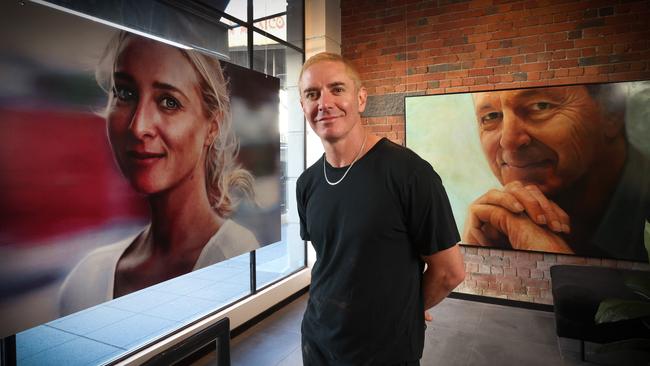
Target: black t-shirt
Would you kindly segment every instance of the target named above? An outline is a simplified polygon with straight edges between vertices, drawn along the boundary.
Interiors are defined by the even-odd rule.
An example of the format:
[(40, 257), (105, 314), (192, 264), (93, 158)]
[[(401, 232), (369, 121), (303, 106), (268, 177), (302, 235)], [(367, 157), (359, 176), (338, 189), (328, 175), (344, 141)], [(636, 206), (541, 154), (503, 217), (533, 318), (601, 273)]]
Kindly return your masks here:
[[(421, 288), (423, 264), (421, 257), (452, 247), (460, 240), (448, 199), (439, 177), (428, 163), (411, 151), (386, 139), (382, 139), (354, 164), (343, 181), (332, 187), (323, 178), (323, 157), (302, 174), (297, 183), (297, 197), (301, 236), (305, 240), (311, 240), (318, 258), (313, 268), (309, 302), (302, 324), (303, 337), (320, 347), (323, 354), (331, 360), (331, 364), (371, 364), (417, 360), (421, 358), (424, 338), (423, 302)], [(335, 168), (326, 163), (327, 176), (332, 182), (340, 179), (347, 168)]]

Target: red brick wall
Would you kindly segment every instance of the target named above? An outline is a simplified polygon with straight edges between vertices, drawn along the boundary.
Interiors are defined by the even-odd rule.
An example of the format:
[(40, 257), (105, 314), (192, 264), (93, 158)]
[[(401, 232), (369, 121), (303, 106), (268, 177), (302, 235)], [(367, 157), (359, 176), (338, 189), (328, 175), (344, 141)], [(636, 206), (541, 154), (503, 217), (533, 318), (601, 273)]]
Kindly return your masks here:
[[(380, 101), (386, 95), (403, 93), (436, 94), (522, 87), (650, 79), (650, 1), (511, 1), (487, 0), (466, 1), (450, 0), (427, 1), (397, 0), (372, 1), (341, 0), (342, 55), (356, 63), (370, 96)], [(549, 288), (549, 266), (555, 263), (571, 263), (626, 267), (642, 267), (635, 263), (555, 255), (464, 247), (468, 276), (460, 291), (542, 303), (551, 302)], [(370, 130), (400, 143), (404, 141), (404, 114), (376, 116), (364, 119)]]

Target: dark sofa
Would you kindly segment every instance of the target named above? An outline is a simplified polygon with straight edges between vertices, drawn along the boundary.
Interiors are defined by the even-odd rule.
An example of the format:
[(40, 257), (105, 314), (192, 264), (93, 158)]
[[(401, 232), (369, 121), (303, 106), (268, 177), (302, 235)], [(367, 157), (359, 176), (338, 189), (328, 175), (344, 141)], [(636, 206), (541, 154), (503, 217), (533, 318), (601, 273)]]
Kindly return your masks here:
[(557, 336), (580, 340), (581, 359), (585, 360), (584, 342), (607, 343), (634, 338), (650, 338), (650, 330), (642, 323), (641, 319), (633, 319), (595, 325), (594, 317), (601, 301), (607, 298), (614, 298), (632, 300), (644, 300), (642, 296), (635, 293), (624, 284), (624, 277), (626, 273), (638, 272), (638, 271), (589, 266), (557, 265), (550, 268)]

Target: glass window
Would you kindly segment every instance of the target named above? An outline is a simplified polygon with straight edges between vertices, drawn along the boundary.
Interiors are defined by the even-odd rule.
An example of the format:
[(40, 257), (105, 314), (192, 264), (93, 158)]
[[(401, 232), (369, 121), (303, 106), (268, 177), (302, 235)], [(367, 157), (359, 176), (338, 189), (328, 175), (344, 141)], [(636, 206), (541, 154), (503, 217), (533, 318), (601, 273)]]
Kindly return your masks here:
[(297, 85), (298, 77), (303, 60), (303, 54), (260, 34), (256, 33), (254, 37), (254, 69), (277, 77), (281, 80), (279, 128), (281, 141), (282, 191), (282, 220), (281, 241), (257, 250), (256, 263), (256, 269), (257, 289), (305, 266), (305, 244), (300, 238), (298, 228), (299, 224), (295, 204), (295, 182), (304, 168), (304, 121), (299, 102), (299, 94)]
[(248, 17), (247, 10), (247, 0), (207, 0), (206, 3), (223, 11), (225, 3), (225, 13), (243, 21), (247, 21)]
[(254, 26), (284, 41), (288, 42), (301, 49), (303, 48), (304, 34), (304, 24), (303, 0), (297, 0), (279, 1), (271, 0), (255, 0), (254, 13)]
[(236, 64), (243, 67), (249, 68), (248, 38), (248, 28), (226, 20), (226, 24), (229, 24), (228, 36), (229, 52), (229, 62)]

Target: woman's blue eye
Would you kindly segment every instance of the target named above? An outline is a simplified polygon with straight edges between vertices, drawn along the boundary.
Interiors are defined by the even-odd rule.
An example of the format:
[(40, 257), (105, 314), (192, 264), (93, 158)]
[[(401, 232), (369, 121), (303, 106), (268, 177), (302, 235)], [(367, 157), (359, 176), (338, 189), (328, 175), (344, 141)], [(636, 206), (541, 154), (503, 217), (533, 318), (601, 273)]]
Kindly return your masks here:
[(180, 108), (180, 103), (174, 98), (168, 96), (161, 98), (160, 105), (161, 107), (170, 110), (175, 110)]

